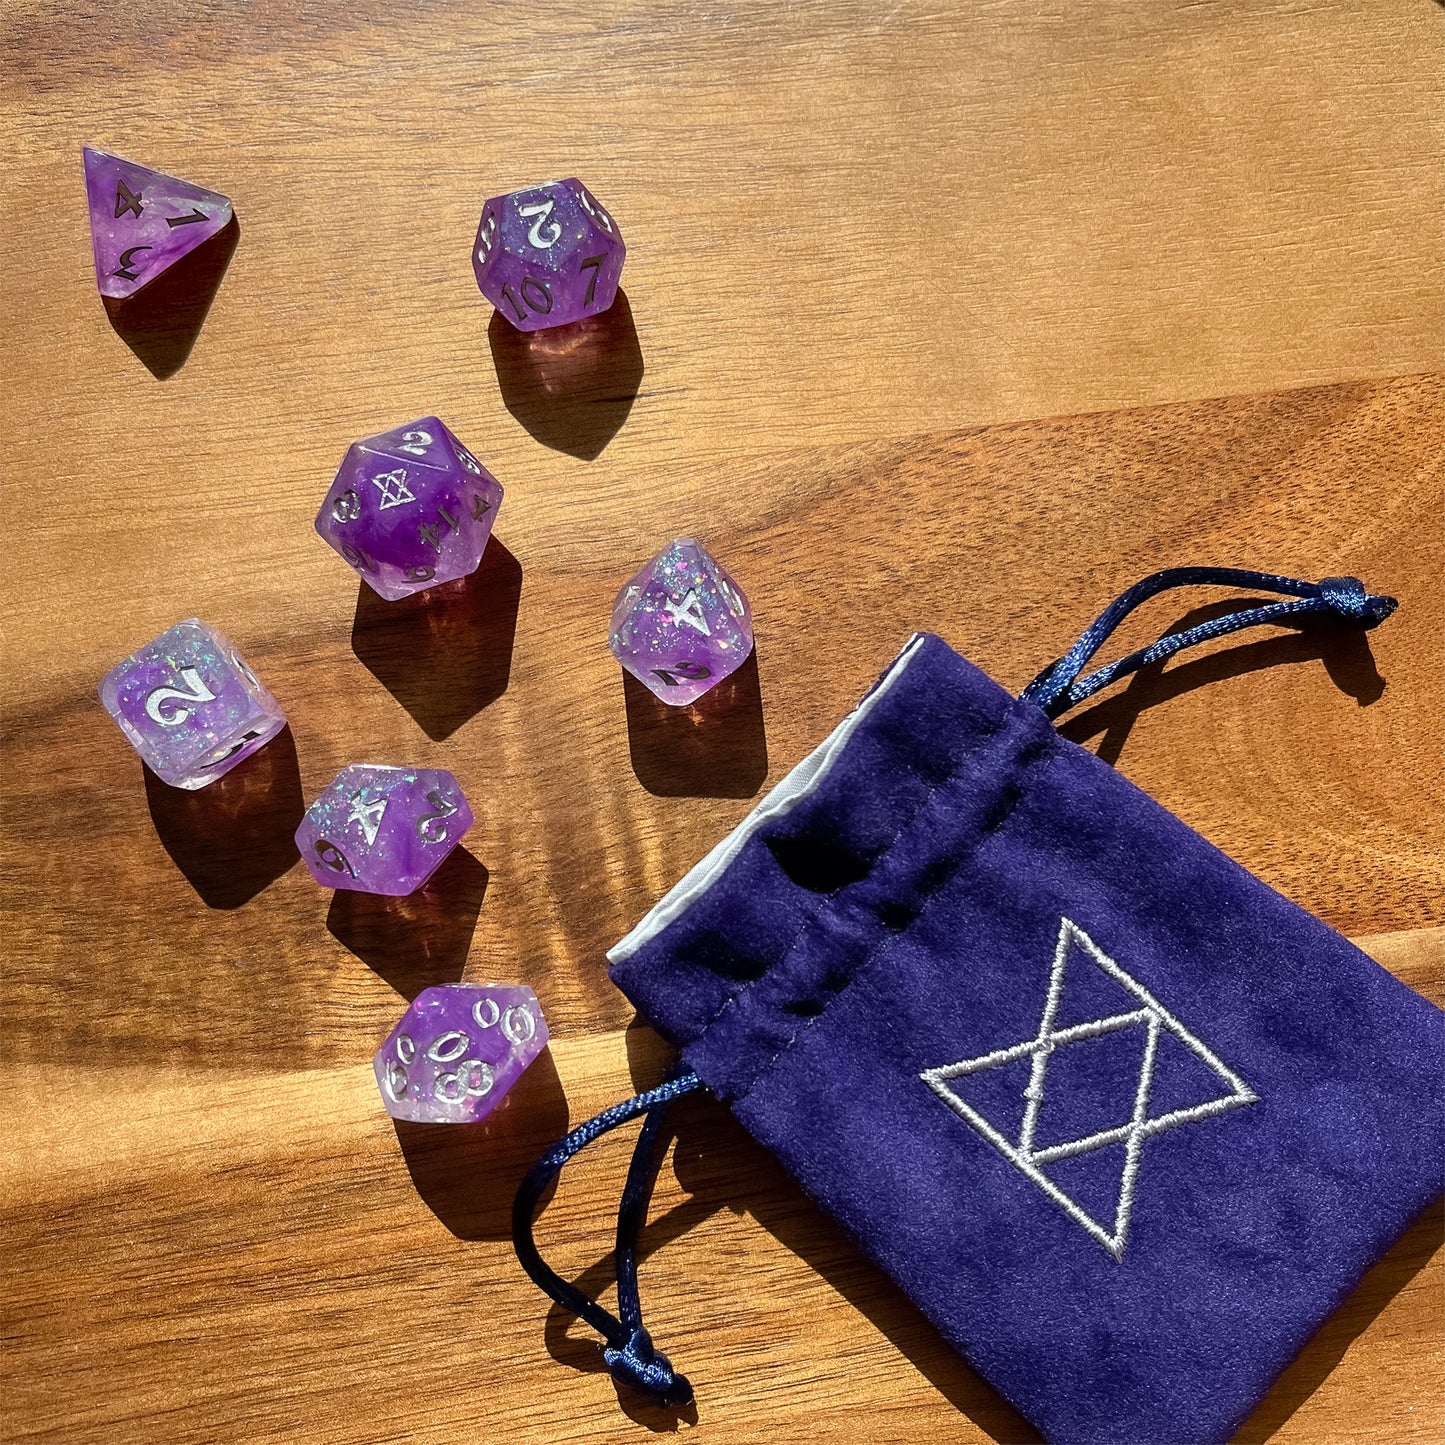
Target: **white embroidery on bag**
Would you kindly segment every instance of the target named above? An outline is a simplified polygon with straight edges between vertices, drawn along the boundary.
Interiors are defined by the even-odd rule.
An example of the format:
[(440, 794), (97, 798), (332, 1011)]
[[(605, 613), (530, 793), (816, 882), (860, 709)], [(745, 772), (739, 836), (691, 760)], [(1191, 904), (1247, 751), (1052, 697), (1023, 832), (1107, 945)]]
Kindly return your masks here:
[[(1128, 1234), (1142, 1149), (1146, 1140), (1185, 1123), (1208, 1118), (1259, 1099), (1252, 1089), (1069, 918), (1062, 918), (1039, 1033), (1034, 1038), (979, 1057), (922, 1072), (919, 1077), (952, 1110), (976, 1130), (1118, 1259), (1122, 1258)], [(1044, 1101), (1049, 1058), (1056, 1048), (1074, 1041), (1095, 1037), (1140, 1025), (1147, 1031), (1129, 1123), (1041, 1149), (1034, 1147), (1038, 1120)], [(1232, 1092), (1203, 1103), (1150, 1117), (1149, 1108), (1160, 1034), (1167, 1030), (1219, 1076)], [(1125, 1154), (1113, 1227), (1100, 1223), (1043, 1172), (1048, 1164), (1123, 1142)], [(1032, 1056), (1031, 1076), (1024, 1094), (1026, 1106), (1017, 1141), (1011, 1141), (949, 1087), (950, 1081)], [(1062, 998), (1066, 965), (1075, 943), (1106, 974), (1139, 1000), (1140, 1008), (1057, 1030), (1054, 1026)]]

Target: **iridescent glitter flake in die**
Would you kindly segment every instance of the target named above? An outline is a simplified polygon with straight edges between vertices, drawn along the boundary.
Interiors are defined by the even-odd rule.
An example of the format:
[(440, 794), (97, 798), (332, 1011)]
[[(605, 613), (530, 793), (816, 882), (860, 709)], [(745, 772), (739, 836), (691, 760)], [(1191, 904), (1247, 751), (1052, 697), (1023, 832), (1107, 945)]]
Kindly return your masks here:
[(195, 617), (176, 624), (115, 667), (104, 677), (99, 690), (102, 704), (149, 767), (169, 785), (196, 790), (217, 779), (260, 748), (285, 726), (284, 712), (225, 635)]
[(418, 1122), (465, 1123), (478, 1122), (492, 1112), (525, 1069), (546, 1048), (548, 1030), (535, 994), (526, 986), (457, 984), (426, 988), (416, 998), (374, 1058), (374, 1069), (385, 1108), (392, 1117)]
[(446, 770), (354, 764), (343, 769), (307, 811), (295, 835), (299, 853), (315, 880), (323, 886), (405, 897), (423, 885), (473, 824), (473, 814), (455, 777)]
[(613, 605), (609, 645), (620, 663), (663, 701), (676, 706), (691, 703), (738, 668), (754, 646), (750, 609), (742, 590), (698, 540), (680, 537), (663, 549), (622, 588)]
[(614, 302), (626, 249), (616, 222), (579, 180), (569, 177), (491, 199), (484, 204), (472, 258), (479, 289), (505, 319), (522, 332), (564, 325), (607, 310)]
[(103, 151), (84, 146), (83, 157), (97, 283), (102, 296), (119, 300), (130, 296), (230, 224), (233, 206), (227, 197)]
[(381, 597), (392, 601), (474, 572), (479, 565), (503, 497), (503, 488), (440, 420), (431, 415), (352, 444), (315, 519), (316, 530)]

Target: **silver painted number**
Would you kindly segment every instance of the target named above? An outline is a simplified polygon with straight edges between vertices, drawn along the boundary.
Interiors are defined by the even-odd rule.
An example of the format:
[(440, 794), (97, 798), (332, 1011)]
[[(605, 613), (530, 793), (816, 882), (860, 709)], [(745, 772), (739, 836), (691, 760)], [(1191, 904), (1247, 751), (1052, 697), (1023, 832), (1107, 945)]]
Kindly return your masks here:
[(315, 843), (314, 850), (319, 860), (327, 867), (337, 872), (344, 872), (355, 876), (355, 872), (345, 855), (335, 845), (325, 838), (318, 838)]
[(444, 820), (458, 811), (458, 806), (444, 795), (440, 790), (434, 790), (427, 794), (427, 801), (435, 811), (419, 816), (416, 822), (416, 831), (422, 842), (439, 843), (445, 841), (447, 832)]
[(658, 677), (666, 687), (680, 686), (682, 682), (701, 681), (711, 676), (711, 670), (703, 664), (689, 661), (681, 661), (664, 668), (651, 669), (652, 674)]
[(583, 187), (577, 194), (578, 201), (584, 210), (606, 231), (610, 234), (614, 233), (614, 227), (610, 216)]
[(190, 716), (191, 708), (173, 705), (187, 703), (197, 704), (215, 700), (215, 695), (206, 685), (195, 667), (181, 667), (180, 672), (182, 687), (163, 686), (153, 690), (146, 698), (145, 711), (150, 718), (165, 727), (179, 726)]
[(740, 595), (736, 590), (726, 579), (718, 577), (718, 587), (734, 616), (741, 619), (745, 610), (743, 601)]
[(355, 823), (360, 826), (368, 847), (374, 846), (389, 800), (384, 797), (368, 803), (364, 789), (351, 796), (347, 824)]
[(711, 636), (710, 629), (695, 589), (690, 589), (681, 602), (667, 600), (663, 605), (670, 615), (675, 625), (687, 624), (705, 636)]
[(527, 236), (529, 244), (537, 249), (546, 250), (556, 243), (562, 235), (562, 227), (556, 220), (549, 220), (556, 204), (551, 198), (533, 204), (518, 207), (518, 214), (524, 218), (535, 218)]
[(476, 256), (479, 263), (485, 264), (489, 257), (495, 244), (498, 226), (497, 218), (495, 212), (488, 212), (484, 219), (478, 235)]
[(426, 451), (433, 443), (433, 438), (430, 433), (424, 430), (418, 429), (405, 432), (398, 450), (420, 457), (425, 455)]

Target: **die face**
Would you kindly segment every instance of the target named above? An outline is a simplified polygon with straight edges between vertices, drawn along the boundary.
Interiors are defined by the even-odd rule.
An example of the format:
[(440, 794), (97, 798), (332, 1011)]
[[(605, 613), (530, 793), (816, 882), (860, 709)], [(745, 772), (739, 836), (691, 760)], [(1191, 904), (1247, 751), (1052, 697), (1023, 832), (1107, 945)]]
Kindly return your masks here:
[(474, 269), (481, 292), (514, 327), (527, 332), (562, 325), (606, 311), (613, 303), (627, 250), (615, 220), (578, 179), (567, 178), (490, 199), (484, 204), (473, 250)]
[(548, 1042), (548, 1030), (534, 991), (522, 985), (481, 985), (461, 983), (428, 988), (420, 993), (375, 1056), (374, 1070), (385, 1109), (394, 1117), (418, 1122), (473, 1123), (486, 1118)]
[(379, 595), (391, 601), (474, 572), (480, 562), (503, 497), (503, 488), (438, 418), (427, 417), (356, 443), (350, 448), (316, 517), (316, 530)]
[(286, 724), (283, 711), (225, 635), (196, 618), (179, 622), (109, 671), (99, 688), (102, 704), (151, 770), (171, 785), (192, 791), (214, 781), (263, 746)]
[(473, 824), (473, 814), (455, 777), (448, 770), (411, 769), (369, 764), (352, 764), (341, 772), (308, 809), (295, 835), (299, 853), (313, 877), (321, 886), (398, 896), (408, 895), (424, 884)]
[(621, 589), (614, 604), (608, 644), (620, 663), (663, 701), (676, 706), (691, 703), (744, 663), (754, 643), (751, 614), (746, 598), (734, 580), (695, 538), (678, 538), (662, 550)]
[(435, 416), (421, 418), (391, 430), (362, 440), (357, 446), (379, 458), (389, 459), (409, 466), (444, 471), (454, 470), (459, 462), (453, 445), (460, 447), (450, 430)]
[(227, 197), (103, 151), (84, 146), (83, 160), (97, 283), (102, 296), (118, 299), (128, 298), (230, 223), (233, 207)]

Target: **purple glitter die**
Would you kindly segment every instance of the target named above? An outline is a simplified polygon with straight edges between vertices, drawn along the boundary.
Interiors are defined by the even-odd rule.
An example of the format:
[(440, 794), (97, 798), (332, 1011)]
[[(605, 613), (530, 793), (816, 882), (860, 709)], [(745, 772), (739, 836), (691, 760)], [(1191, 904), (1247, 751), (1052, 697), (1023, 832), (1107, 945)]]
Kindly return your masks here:
[(504, 494), (502, 487), (440, 420), (431, 415), (352, 444), (315, 519), (316, 530), (381, 597), (393, 601), (477, 570)]
[(225, 635), (194, 618), (179, 622), (109, 671), (98, 688), (102, 704), (143, 760), (166, 783), (189, 791), (205, 787), (255, 752), (285, 726), (286, 716)]
[(97, 283), (102, 296), (120, 300), (130, 296), (223, 229), (232, 220), (232, 204), (227, 197), (122, 158), (87, 146), (82, 151)]
[(524, 332), (564, 325), (608, 310), (614, 301), (626, 251), (617, 223), (577, 178), (567, 178), (490, 199), (484, 204), (473, 252), (473, 265), (480, 291), (514, 327)]
[(456, 778), (446, 770), (354, 764), (343, 769), (308, 809), (295, 835), (297, 847), (313, 878), (322, 886), (405, 897), (422, 886), (453, 849), (475, 820)]
[(392, 1117), (418, 1122), (476, 1123), (490, 1114), (524, 1070), (546, 1047), (549, 1032), (534, 992), (525, 986), (457, 983), (423, 989), (374, 1057), (374, 1069), (385, 1108)]
[(666, 546), (621, 589), (613, 605), (609, 645), (620, 664), (667, 704), (688, 705), (738, 668), (754, 646), (750, 607), (739, 586), (697, 540), (680, 537)]

